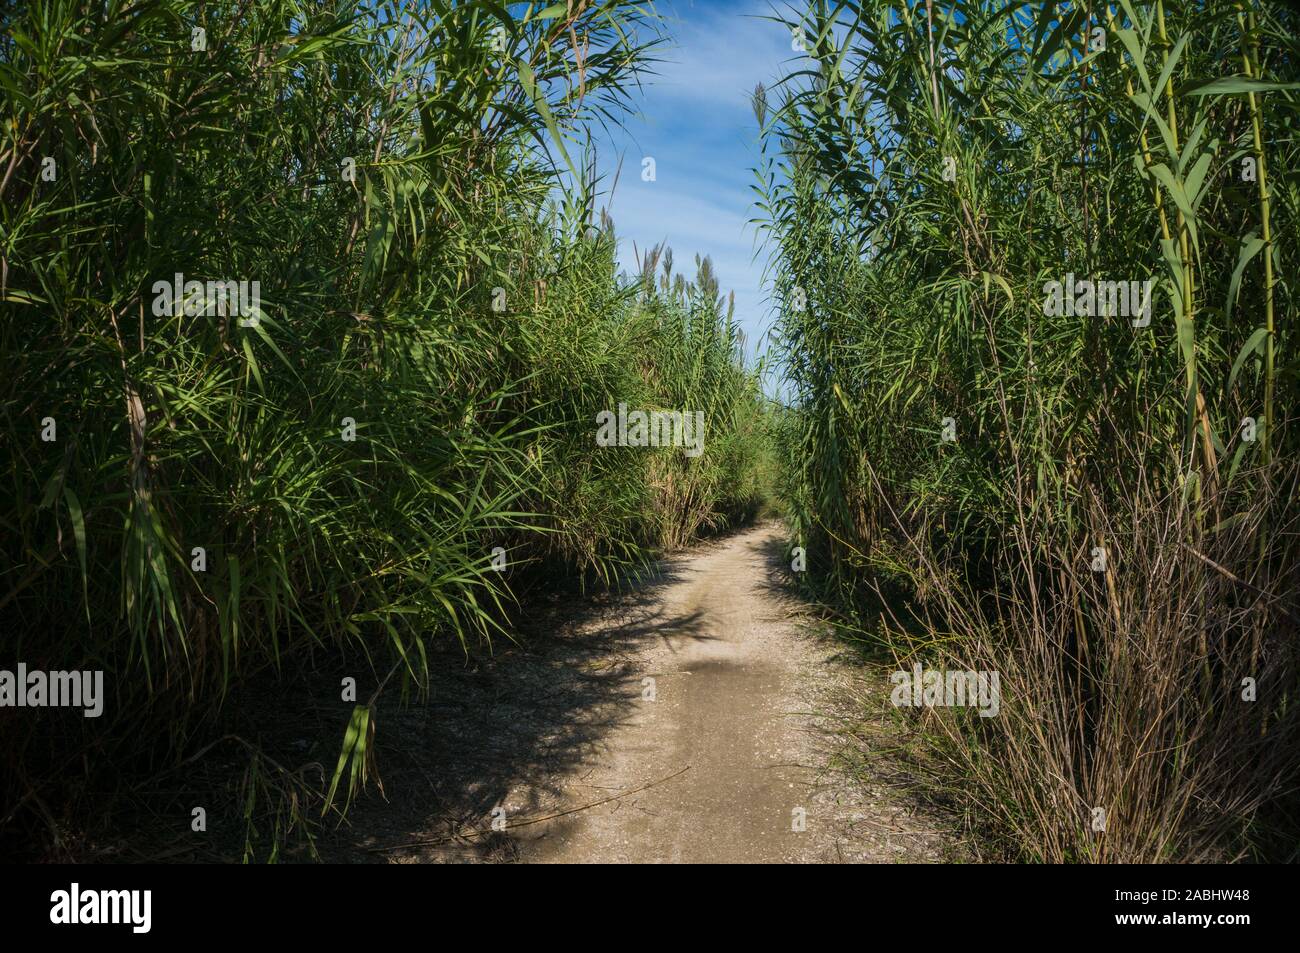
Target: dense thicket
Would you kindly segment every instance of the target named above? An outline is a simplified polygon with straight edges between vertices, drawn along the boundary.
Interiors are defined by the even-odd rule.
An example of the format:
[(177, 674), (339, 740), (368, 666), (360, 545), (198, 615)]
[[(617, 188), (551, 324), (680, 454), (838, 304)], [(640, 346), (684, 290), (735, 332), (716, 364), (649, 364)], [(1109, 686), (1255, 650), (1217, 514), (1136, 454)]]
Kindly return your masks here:
[[(100, 816), (124, 781), (183, 763), (209, 741), (216, 704), (245, 675), (274, 667), (306, 645), (360, 649), (378, 674), (420, 685), (431, 639), (457, 637), (469, 644), (507, 628), (512, 595), (539, 578), (604, 576), (659, 549), (750, 516), (759, 503), (759, 393), (706, 259), (695, 281), (671, 281), (671, 266), (624, 278), (616, 271), (613, 223), (595, 213), (594, 161), (583, 136), (593, 123), (617, 122), (658, 35), (644, 3), (525, 4), (268, 0), (259, 3), (41, 0), (0, 12), (0, 303), (0, 409), (6, 499), (0, 548), (0, 668), (105, 670), (108, 699), (100, 720), (77, 711), (0, 709), (0, 830), (59, 843), (91, 809)], [(619, 406), (705, 412), (704, 452), (596, 446), (596, 413)], [(223, 315), (207, 287), (156, 307), (158, 282), (258, 281), (261, 307)], [(347, 789), (362, 777), (371, 749), (368, 706), (355, 709), (338, 767)]]
[[(1005, 856), (1054, 860), (1146, 861), (1291, 853), (1297, 776), (1296, 655), (1298, 565), (1295, 317), (1300, 158), (1295, 136), (1300, 68), (1296, 14), (1279, 4), (1251, 2), (1011, 3), (939, 0), (869, 0), (812, 7), (786, 24), (807, 46), (784, 81), (755, 98), (766, 136), (763, 178), (782, 311), (779, 338), (790, 387), (784, 482), (812, 580), (909, 668), (918, 659), (941, 668), (1001, 672), (1001, 716), (936, 709), (917, 722), (932, 742), (933, 780)], [(1149, 325), (1114, 302), (1063, 311), (1051, 287), (1073, 280), (1154, 281)]]

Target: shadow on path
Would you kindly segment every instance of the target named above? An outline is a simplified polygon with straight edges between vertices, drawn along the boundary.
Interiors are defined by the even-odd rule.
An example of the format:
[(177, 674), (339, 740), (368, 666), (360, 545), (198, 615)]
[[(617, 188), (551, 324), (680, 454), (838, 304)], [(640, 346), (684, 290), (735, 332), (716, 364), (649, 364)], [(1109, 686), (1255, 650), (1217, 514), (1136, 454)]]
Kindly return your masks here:
[(649, 640), (712, 640), (699, 611), (670, 616), (661, 607), (660, 591), (689, 577), (693, 570), (670, 558), (639, 579), (622, 594), (604, 595), (575, 614), (569, 606), (535, 607), (521, 618), (517, 643), (497, 641), (493, 657), (467, 660), (458, 646), (447, 646), (430, 659), (432, 682), (428, 702), (402, 706), (392, 688), (377, 707), (377, 757), (387, 802), (373, 790), (351, 808), (344, 828), (317, 842), (326, 861), (385, 861), (389, 855), (376, 849), (415, 841), (446, 840), (404, 852), (405, 857), (422, 860), (514, 860), (515, 840), (502, 833), (459, 838), (456, 832), (491, 829), (492, 811), (512, 793), (511, 821), (553, 811), (563, 796), (549, 779), (577, 773), (606, 757), (605, 740), (627, 716), (629, 701), (641, 693), (640, 676), (631, 659)]

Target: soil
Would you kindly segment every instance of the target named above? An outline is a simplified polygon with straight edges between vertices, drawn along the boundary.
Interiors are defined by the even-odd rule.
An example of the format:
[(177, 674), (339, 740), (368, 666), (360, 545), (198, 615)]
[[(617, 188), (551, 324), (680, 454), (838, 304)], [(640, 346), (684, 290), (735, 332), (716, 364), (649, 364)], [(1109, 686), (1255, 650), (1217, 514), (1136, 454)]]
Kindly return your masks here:
[[(536, 633), (485, 663), (440, 678), (428, 708), (397, 711), (398, 726), (380, 720), (380, 765), (409, 760), (416, 770), (402, 770), (403, 788), (421, 788), (433, 796), (414, 806), (410, 790), (388, 803), (373, 797), (354, 807), (349, 827), (366, 835), (325, 848), (327, 859), (383, 859), (393, 862), (519, 861), (532, 863), (779, 862), (924, 862), (948, 859), (952, 840), (934, 814), (922, 810), (897, 786), (863, 774), (860, 731), (847, 738), (839, 726), (858, 722), (889, 693), (886, 677), (808, 619), (789, 590), (780, 527), (768, 523), (664, 561), (623, 596), (568, 621), (557, 608), (552, 619), (535, 620)], [(872, 744), (889, 744), (889, 719), (879, 719)]]

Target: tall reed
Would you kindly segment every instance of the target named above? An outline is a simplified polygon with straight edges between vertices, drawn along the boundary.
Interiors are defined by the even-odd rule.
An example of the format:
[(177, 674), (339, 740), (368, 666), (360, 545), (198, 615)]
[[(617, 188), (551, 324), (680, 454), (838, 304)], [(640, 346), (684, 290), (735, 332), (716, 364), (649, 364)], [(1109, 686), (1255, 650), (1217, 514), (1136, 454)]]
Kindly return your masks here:
[[(913, 660), (1002, 673), (1002, 716), (986, 720), (935, 709), (916, 723), (932, 743), (936, 783), (1002, 856), (1051, 860), (1208, 859), (1286, 852), (1275, 821), (1293, 807), (1300, 759), (1295, 720), (1297, 602), (1295, 376), (1281, 373), (1297, 303), (1277, 276), (1293, 270), (1298, 197), (1288, 183), (1300, 157), (1286, 130), (1296, 111), (1295, 13), (1278, 5), (1243, 2), (995, 3), (872, 0), (812, 7), (782, 20), (816, 42), (770, 92), (761, 177), (781, 315), (777, 338), (792, 390), (782, 482), (815, 587), (909, 666)], [(1067, 279), (1155, 282), (1150, 320), (1112, 308), (1062, 311), (1046, 299)]]
[[(104, 821), (144, 777), (190, 764), (211, 749), (222, 709), (246, 678), (318, 649), (368, 659), (377, 684), (425, 685), (433, 640), (454, 638), (473, 650), (509, 633), (514, 596), (562, 575), (604, 577), (704, 528), (741, 520), (755, 508), (751, 424), (763, 412), (753, 372), (743, 369), (734, 324), (715, 307), (645, 291), (616, 267), (613, 223), (599, 214), (589, 133), (597, 122), (618, 123), (663, 36), (649, 3), (616, 1), (544, 4), (268, 0), (262, 3), (45, 0), (0, 11), (0, 259), (4, 504), (0, 558), (1, 668), (103, 669), (111, 695), (102, 721), (70, 712), (0, 709), (0, 838), (28, 849), (71, 849), (89, 817)], [(255, 791), (288, 790), (294, 822), (353, 797), (373, 764), (371, 702), (358, 700), (328, 790), (301, 790), (300, 776), (245, 748)], [(704, 453), (595, 446), (595, 414), (620, 402), (710, 411)], [(183, 280), (260, 282), (260, 310), (234, 316), (157, 300), (156, 283)], [(683, 485), (692, 489), (689, 504), (664, 505)]]

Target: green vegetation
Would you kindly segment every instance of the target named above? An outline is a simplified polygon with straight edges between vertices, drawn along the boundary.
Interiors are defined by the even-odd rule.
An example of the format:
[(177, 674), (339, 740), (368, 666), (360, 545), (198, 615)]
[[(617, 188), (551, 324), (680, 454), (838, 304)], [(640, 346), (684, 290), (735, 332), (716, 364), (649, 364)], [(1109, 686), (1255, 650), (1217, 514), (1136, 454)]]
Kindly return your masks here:
[[(508, 632), (516, 594), (554, 578), (602, 579), (659, 551), (751, 517), (762, 503), (763, 402), (706, 258), (691, 282), (672, 274), (671, 253), (654, 253), (640, 276), (617, 273), (613, 223), (597, 212), (591, 125), (617, 122), (658, 41), (658, 25), (645, 3), (526, 4), (269, 1), (252, 4), (43, 0), (0, 12), (0, 285), (5, 502), (0, 547), (1, 668), (105, 669), (109, 699), (103, 719), (82, 719), (80, 711), (0, 712), (0, 836), (24, 847), (73, 847), (83, 818), (109, 816), (133, 779), (175, 769), (210, 751), (222, 702), (250, 674), (285, 671), (288, 657), (305, 649), (362, 653), (384, 685), (391, 676), (418, 693), (428, 671), (430, 642), (458, 638), (470, 649)], [(595, 447), (595, 415), (619, 405), (706, 413), (705, 451)], [(259, 281), (260, 311), (224, 316), (174, 302), (155, 313), (156, 281)], [(354, 794), (369, 769), (374, 724), (364, 697), (353, 713), (328, 799), (335, 810)], [(325, 794), (295, 776), (275, 779), (291, 807), (285, 824), (320, 814)], [(253, 752), (248, 789), (257, 797), (278, 767)], [(493, 548), (505, 550), (507, 571), (494, 571)]]
[[(1300, 219), (1300, 15), (1262, 0), (995, 3), (990, 0), (817, 0), (788, 24), (808, 45), (783, 81), (754, 93), (764, 143), (758, 176), (780, 315), (775, 338), (788, 406), (772, 414), (708, 257), (684, 275), (661, 246), (621, 273), (592, 146), (601, 125), (619, 125), (664, 36), (651, 4), (634, 0), (502, 5), (486, 1), (43, 2), (0, 10), (0, 410), (5, 502), (0, 512), (0, 668), (105, 672), (104, 711), (0, 708), (0, 844), (9, 856), (71, 856), (139, 800), (141, 786), (220, 754), (248, 826), (246, 858), (275, 859), (282, 843), (344, 813), (375, 768), (376, 698), (425, 694), (441, 648), (490, 653), (540, 590), (610, 585), (657, 554), (756, 517), (773, 481), (807, 563), (806, 585), (843, 629), (901, 666), (999, 673), (998, 715), (941, 706), (908, 715), (924, 787), (954, 810), (989, 859), (1122, 862), (1295, 859), (1300, 763), (1296, 636), (1300, 610), (1300, 384), (1294, 336)], [(378, 689), (337, 719), (343, 748), (316, 783), (225, 728), (243, 686), (290, 683), (339, 659), (359, 660)], [(703, 414), (704, 449), (597, 445), (597, 415), (620, 409)], [(1080, 282), (1114, 282), (1114, 298), (1082, 295)]]
[[(867, 0), (813, 5), (801, 22), (809, 56), (754, 103), (766, 136), (761, 178), (782, 306), (779, 347), (790, 386), (782, 483), (799, 542), (807, 547), (810, 584), (841, 612), (845, 628), (886, 647), (897, 664), (1001, 672), (1001, 716), (935, 708), (919, 720), (934, 784), (999, 858), (1137, 862), (1294, 856), (1297, 782), (1296, 635), (1298, 582), (1295, 288), (1300, 211), (1297, 14), (1279, 5), (1238, 0), (1018, 4), (929, 0)], [(1058, 314), (1044, 308), (1049, 283), (1075, 278), (1156, 282), (1149, 327), (1116, 310)]]

